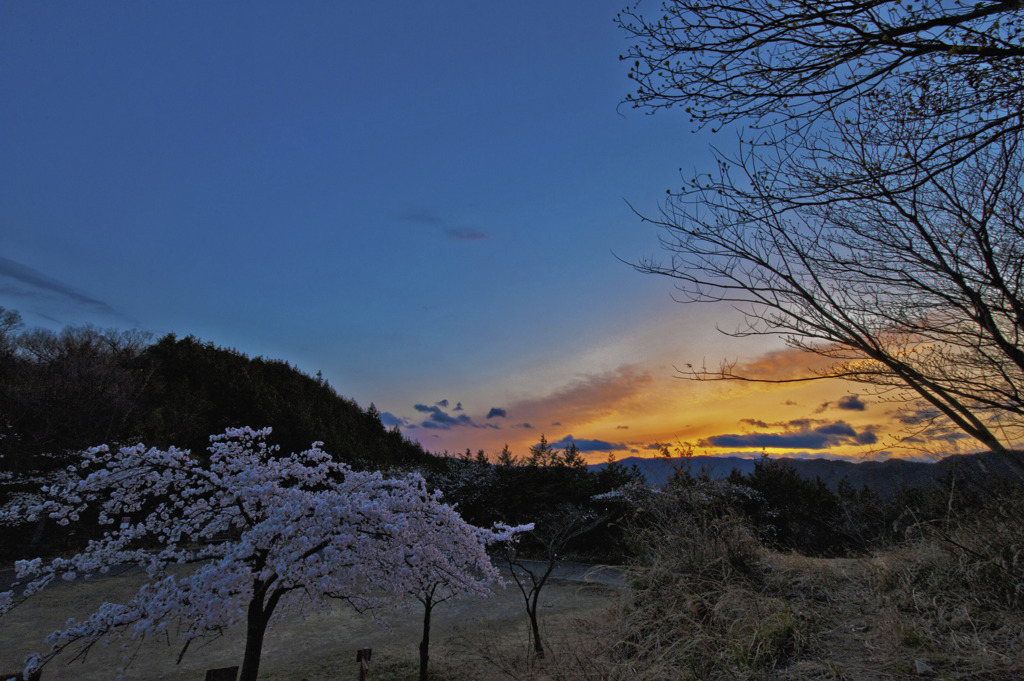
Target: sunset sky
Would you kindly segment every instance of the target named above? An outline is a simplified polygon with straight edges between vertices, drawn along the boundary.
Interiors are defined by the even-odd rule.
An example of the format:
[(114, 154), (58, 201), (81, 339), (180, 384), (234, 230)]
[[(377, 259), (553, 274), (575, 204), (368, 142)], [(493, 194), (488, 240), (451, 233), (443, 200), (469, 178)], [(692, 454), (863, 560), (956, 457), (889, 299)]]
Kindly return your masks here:
[(740, 322), (732, 310), (678, 305), (668, 280), (638, 274), (624, 262), (659, 255), (658, 232), (632, 211), (655, 214), (666, 189), (681, 186), (680, 172), (709, 167), (709, 144), (733, 144), (736, 137), (693, 132), (682, 114), (669, 111), (650, 116), (618, 104), (631, 87), (619, 58), (627, 43), (612, 21), (623, 1), (539, 2), (144, 2), (9, 0), (0, 4), (0, 306), (21, 311), (27, 326), (96, 325), (190, 335), (254, 355), (288, 360), (310, 375), (320, 371), (341, 394), (382, 410), (386, 420), (432, 451), (526, 449), (542, 435), (562, 446), (572, 438), (591, 460), (653, 454), (657, 443), (692, 442), (701, 452), (849, 456), (889, 450), (893, 407), (840, 382), (779, 388), (761, 385), (699, 384), (678, 379), (675, 367), (729, 359), (782, 377), (804, 372), (810, 359), (765, 339), (734, 340), (715, 331)]

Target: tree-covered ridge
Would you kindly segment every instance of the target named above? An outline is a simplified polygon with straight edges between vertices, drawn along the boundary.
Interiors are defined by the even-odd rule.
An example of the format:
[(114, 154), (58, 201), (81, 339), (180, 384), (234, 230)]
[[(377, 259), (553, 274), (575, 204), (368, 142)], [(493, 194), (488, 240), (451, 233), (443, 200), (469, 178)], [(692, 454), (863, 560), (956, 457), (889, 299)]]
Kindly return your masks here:
[(180, 339), (170, 334), (151, 344), (146, 334), (83, 327), (23, 332), (16, 312), (0, 310), (0, 451), (0, 473), (8, 490), (0, 490), (0, 499), (66, 464), (75, 453), (100, 443), (177, 447), (203, 453), (210, 434), (249, 424), (273, 425), (273, 441), (287, 451), (300, 451), (316, 440), (337, 460), (359, 468), (430, 467), (435, 459), (396, 430), (385, 429), (373, 404), (366, 409), (339, 394), (322, 378), (309, 376), (284, 361), (253, 357), (188, 336)]
[(337, 459), (362, 468), (381, 468), (428, 465), (432, 458), (417, 444), (403, 438), (398, 429), (385, 429), (373, 404), (364, 410), (352, 400), (341, 396), (322, 378), (307, 375), (285, 361), (250, 358), (236, 350), (220, 348), (190, 336), (183, 339), (167, 336), (146, 350), (145, 360), (150, 376), (141, 428), (147, 439), (161, 446), (173, 443), (200, 448), (205, 446), (207, 434), (250, 422), (273, 424), (275, 441), (285, 450), (298, 450), (314, 441), (323, 441), (325, 450)]

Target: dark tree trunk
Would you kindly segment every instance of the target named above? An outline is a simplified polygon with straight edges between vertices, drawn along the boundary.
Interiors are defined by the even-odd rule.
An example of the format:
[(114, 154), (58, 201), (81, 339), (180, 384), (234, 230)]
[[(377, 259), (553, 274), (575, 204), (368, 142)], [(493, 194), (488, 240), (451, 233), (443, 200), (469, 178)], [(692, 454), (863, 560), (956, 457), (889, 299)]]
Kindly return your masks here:
[(246, 642), (242, 665), (238, 681), (256, 681), (260, 664), (263, 643), (269, 615), (264, 613), (260, 599), (254, 598), (250, 603), (248, 611)]
[(428, 601), (424, 603), (423, 636), (419, 648), (420, 658), (419, 681), (427, 681), (429, 657), (430, 623), (433, 603)]
[(536, 657), (543, 658), (545, 654), (540, 634), (537, 614), (537, 610), (539, 593), (539, 589), (534, 591), (532, 602), (528, 606), (528, 613), (532, 629), (535, 653)]

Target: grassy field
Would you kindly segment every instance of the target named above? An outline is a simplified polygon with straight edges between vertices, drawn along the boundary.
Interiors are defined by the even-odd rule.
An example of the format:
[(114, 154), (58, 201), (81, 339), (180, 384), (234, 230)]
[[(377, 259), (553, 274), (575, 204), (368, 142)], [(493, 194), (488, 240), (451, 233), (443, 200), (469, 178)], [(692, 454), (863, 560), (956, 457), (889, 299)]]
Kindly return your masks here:
[[(389, 616), (390, 628), (381, 627), (368, 615), (359, 615), (342, 606), (328, 613), (285, 620), (267, 632), (260, 677), (269, 681), (324, 681), (357, 677), (356, 650), (367, 646), (373, 649), (371, 679), (415, 679), (417, 672), (422, 610), (414, 609)], [(513, 584), (484, 599), (470, 599), (441, 605), (434, 610), (431, 656), (435, 679), (505, 678), (501, 668), (528, 657), (528, 623), (520, 594)], [(26, 601), (0, 620), (0, 671), (19, 670), (26, 654), (43, 649), (45, 636), (73, 616), (84, 617), (105, 600), (116, 602), (131, 596), (141, 583), (141, 576), (123, 576), (56, 585)], [(239, 628), (201, 647), (193, 646), (179, 665), (175, 663), (179, 647), (163, 639), (145, 641), (123, 678), (127, 680), (202, 681), (206, 669), (240, 664), (244, 631)], [(566, 632), (573, 629), (573, 620), (607, 609), (618, 592), (612, 587), (553, 580), (542, 593), (543, 625), (553, 642), (564, 643)], [(84, 662), (68, 662), (58, 657), (43, 669), (45, 681), (97, 681), (116, 678), (125, 652), (117, 642), (91, 650)]]

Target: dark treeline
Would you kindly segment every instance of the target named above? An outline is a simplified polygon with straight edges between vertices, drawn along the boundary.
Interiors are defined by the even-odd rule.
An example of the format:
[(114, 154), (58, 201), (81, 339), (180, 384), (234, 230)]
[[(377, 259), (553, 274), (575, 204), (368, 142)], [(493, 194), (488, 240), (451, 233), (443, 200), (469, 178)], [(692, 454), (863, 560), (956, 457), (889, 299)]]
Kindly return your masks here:
[[(428, 476), (432, 485), (441, 489), (469, 521), (479, 525), (534, 522), (538, 528), (524, 537), (522, 549), (539, 558), (567, 533), (573, 534), (558, 550), (560, 559), (613, 562), (630, 559), (633, 555), (632, 536), (642, 534), (650, 523), (646, 509), (671, 496), (700, 500), (700, 514), (712, 509), (743, 525), (761, 545), (779, 551), (826, 557), (861, 555), (902, 543), (925, 525), (978, 515), (1012, 491), (1015, 478), (1008, 476), (966, 477), (951, 466), (944, 475), (923, 484), (907, 484), (886, 490), (885, 495), (867, 485), (856, 487), (845, 479), (834, 485), (801, 475), (788, 461), (762, 457), (748, 474), (735, 471), (725, 479), (712, 476), (709, 470), (692, 466), (690, 456), (671, 461), (672, 473), (659, 485), (651, 486), (638, 469), (612, 460), (604, 467), (587, 467), (574, 445), (561, 452), (542, 439), (526, 456), (516, 457), (506, 448), (492, 464), (483, 451), (439, 459), (439, 466)], [(676, 511), (687, 513), (685, 504)]]
[(632, 500), (643, 486), (641, 472), (611, 460), (605, 467), (596, 470), (587, 466), (579, 450), (572, 443), (564, 450), (555, 449), (542, 435), (540, 441), (525, 456), (517, 457), (506, 446), (492, 464), (482, 449), (474, 455), (469, 449), (461, 456), (439, 458), (440, 467), (427, 476), (431, 485), (441, 489), (449, 501), (456, 504), (464, 518), (477, 525), (486, 526), (499, 522), (513, 525), (533, 522), (535, 530), (522, 536), (520, 549), (530, 556), (545, 558), (554, 551), (558, 558), (617, 562), (623, 560), (628, 550), (622, 532), (622, 521), (629, 515)]
[(820, 477), (810, 479), (800, 474), (789, 462), (765, 456), (755, 463), (754, 470), (746, 474), (735, 471), (725, 479), (715, 479), (705, 470), (693, 470), (685, 457), (677, 464), (667, 483), (666, 494), (673, 489), (699, 490), (702, 498), (715, 497), (713, 506), (733, 516), (750, 530), (760, 543), (775, 550), (796, 552), (805, 555), (830, 557), (867, 554), (874, 550), (899, 544), (924, 524), (946, 521), (952, 517), (962, 518), (982, 513), (997, 499), (1004, 499), (1020, 486), (1016, 478), (1009, 476), (990, 476), (984, 479), (966, 475), (951, 466), (940, 476), (923, 484), (901, 486), (884, 494), (867, 485), (856, 487), (843, 478), (836, 486), (827, 485)]

